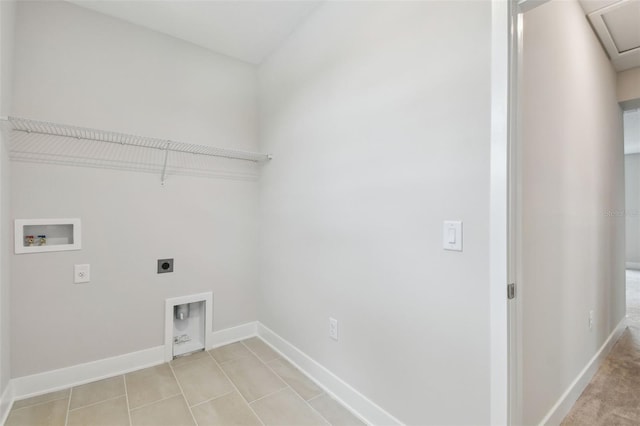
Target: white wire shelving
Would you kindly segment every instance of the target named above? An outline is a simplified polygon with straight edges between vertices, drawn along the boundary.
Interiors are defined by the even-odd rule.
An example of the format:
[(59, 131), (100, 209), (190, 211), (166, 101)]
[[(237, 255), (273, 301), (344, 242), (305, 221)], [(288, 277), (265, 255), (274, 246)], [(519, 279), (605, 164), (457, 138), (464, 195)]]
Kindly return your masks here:
[(70, 165), (138, 171), (161, 174), (163, 185), (168, 175), (186, 175), (206, 177), (222, 177), (240, 179), (255, 179), (257, 175), (255, 164), (265, 162), (271, 159), (271, 155), (266, 154), (207, 146), (82, 127), (15, 117), (3, 117), (12, 131), (10, 139), (10, 158), (15, 161)]

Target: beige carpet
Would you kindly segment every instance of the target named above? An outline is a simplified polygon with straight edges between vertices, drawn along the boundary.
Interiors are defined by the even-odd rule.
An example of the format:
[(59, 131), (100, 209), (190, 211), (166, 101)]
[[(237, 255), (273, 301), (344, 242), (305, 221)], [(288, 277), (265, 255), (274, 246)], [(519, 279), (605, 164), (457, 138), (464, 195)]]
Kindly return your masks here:
[(627, 271), (627, 310), (629, 317), (629, 325), (600, 368), (563, 422), (562, 425), (640, 425), (640, 271)]

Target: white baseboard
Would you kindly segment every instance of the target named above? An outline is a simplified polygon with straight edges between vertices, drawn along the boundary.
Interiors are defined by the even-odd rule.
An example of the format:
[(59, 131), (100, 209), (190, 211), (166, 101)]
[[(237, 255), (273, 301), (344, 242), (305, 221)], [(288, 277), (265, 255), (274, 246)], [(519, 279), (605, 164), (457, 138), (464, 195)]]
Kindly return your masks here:
[(4, 425), (6, 421), (9, 414), (11, 408), (15, 399), (13, 390), (13, 386), (11, 381), (9, 381), (6, 386), (4, 391), (0, 397), (0, 425)]
[(22, 399), (79, 385), (160, 364), (164, 362), (164, 345), (152, 348), (72, 366), (12, 379), (15, 398)]
[[(238, 326), (213, 332), (206, 348), (210, 349), (251, 337), (258, 336), (312, 379), (328, 393), (368, 424), (375, 425), (403, 425), (400, 421), (370, 400), (309, 356), (259, 322), (251, 322)], [(71, 387), (165, 363), (165, 346), (156, 347), (64, 368), (12, 379), (9, 383), (0, 401), (0, 424), (3, 424), (14, 401)]]
[(229, 328), (217, 331), (211, 334), (207, 346), (207, 350), (249, 338), (257, 335), (258, 322), (252, 322)]
[(540, 425), (560, 425), (565, 416), (569, 413), (571, 409), (591, 380), (598, 369), (626, 328), (626, 318), (624, 318), (612, 332), (602, 346), (576, 378), (540, 423)]
[[(145, 368), (165, 363), (165, 346), (158, 346), (152, 348), (68, 367), (13, 379), (9, 383), (6, 389), (11, 389), (10, 399), (6, 399), (3, 394), (0, 409), (0, 416), (3, 412), (5, 402), (10, 407), (14, 400), (27, 398), (91, 382)], [(257, 335), (257, 322), (251, 322), (246, 324), (217, 331), (209, 334), (208, 349), (230, 343)]]
[(349, 409), (366, 423), (372, 425), (403, 425), (400, 421), (370, 400), (316, 361), (268, 328), (259, 322), (257, 328), (258, 336), (313, 380), (329, 394)]

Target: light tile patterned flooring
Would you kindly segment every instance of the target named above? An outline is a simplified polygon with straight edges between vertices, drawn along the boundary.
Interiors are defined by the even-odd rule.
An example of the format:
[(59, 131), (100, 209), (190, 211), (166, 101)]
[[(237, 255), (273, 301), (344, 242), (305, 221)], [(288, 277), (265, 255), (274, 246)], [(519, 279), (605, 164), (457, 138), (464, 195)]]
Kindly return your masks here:
[(314, 425), (363, 426), (362, 422), (258, 338), (252, 338), (208, 351), (199, 352), (158, 366), (32, 398), (15, 402), (5, 426), (75, 426), (80, 425), (93, 426), (146, 425), (150, 426), (213, 425), (268, 425), (291, 426)]

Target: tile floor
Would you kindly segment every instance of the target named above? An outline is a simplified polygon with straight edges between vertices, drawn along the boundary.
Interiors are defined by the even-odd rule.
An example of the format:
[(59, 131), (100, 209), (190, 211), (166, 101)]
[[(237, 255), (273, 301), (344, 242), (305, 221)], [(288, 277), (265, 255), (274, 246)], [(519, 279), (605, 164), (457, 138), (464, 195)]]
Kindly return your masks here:
[(5, 426), (42, 426), (47, 425), (74, 426), (78, 425), (93, 426), (146, 425), (150, 426), (213, 425), (318, 425), (363, 426), (362, 422), (258, 338), (252, 338), (208, 351), (199, 352), (158, 366), (32, 398), (15, 402)]
[(570, 412), (563, 421), (562, 425), (569, 426), (577, 425), (584, 426), (616, 425), (623, 426), (640, 425), (640, 271), (633, 271), (627, 270), (627, 302), (628, 326)]

